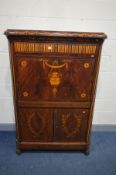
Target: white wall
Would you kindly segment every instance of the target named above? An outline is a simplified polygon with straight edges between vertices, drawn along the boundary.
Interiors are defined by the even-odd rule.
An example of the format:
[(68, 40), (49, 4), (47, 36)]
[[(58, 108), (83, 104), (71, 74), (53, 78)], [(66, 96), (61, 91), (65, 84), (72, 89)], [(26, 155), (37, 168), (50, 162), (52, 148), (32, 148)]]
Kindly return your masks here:
[(108, 39), (104, 42), (101, 63), (99, 79), (97, 92), (97, 96), (95, 106), (94, 120), (94, 124), (116, 124), (116, 1), (114, 0), (48, 0), (0, 0), (0, 123), (14, 123), (14, 115), (12, 98), (11, 77), (9, 64), (8, 45), (7, 40), (3, 33), (7, 28), (18, 29), (32, 29), (55, 30), (78, 31), (100, 32), (104, 32), (108, 35)]

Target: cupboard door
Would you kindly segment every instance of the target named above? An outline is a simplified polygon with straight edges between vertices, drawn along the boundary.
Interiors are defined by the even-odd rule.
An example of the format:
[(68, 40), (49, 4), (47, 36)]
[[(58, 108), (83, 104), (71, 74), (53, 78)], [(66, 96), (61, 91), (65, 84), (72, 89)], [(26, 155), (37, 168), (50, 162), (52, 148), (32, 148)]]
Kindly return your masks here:
[(56, 109), (55, 113), (54, 124), (54, 133), (55, 139), (56, 141), (71, 142), (79, 142), (86, 141), (87, 132), (89, 116), (89, 110), (85, 109)]
[(53, 135), (53, 114), (51, 109), (47, 109), (29, 108), (19, 108), (18, 116), (19, 130), (20, 141), (34, 142), (34, 141), (38, 142), (41, 141), (43, 142), (52, 141)]
[(60, 101), (87, 101), (91, 100), (91, 95), (94, 70), (94, 65), (95, 59), (81, 59), (77, 58), (73, 59), (49, 58), (38, 58), (34, 57), (34, 58), (27, 57), (21, 58), (23, 57), (18, 57), (16, 60), (16, 65), (15, 69), (16, 75), (16, 83), (18, 92), (17, 95), (19, 99), (24, 100), (38, 100), (42, 101), (46, 100), (53, 101), (59, 100)]

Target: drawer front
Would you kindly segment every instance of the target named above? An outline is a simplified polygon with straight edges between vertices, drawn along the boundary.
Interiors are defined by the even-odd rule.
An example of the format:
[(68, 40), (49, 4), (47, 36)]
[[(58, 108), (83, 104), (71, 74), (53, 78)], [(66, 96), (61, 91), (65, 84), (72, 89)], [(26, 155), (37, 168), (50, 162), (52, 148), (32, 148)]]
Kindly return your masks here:
[(56, 109), (56, 111), (54, 121), (54, 136), (55, 140), (65, 142), (65, 141), (72, 142), (79, 142), (86, 141), (87, 133), (88, 124), (89, 116), (89, 110), (85, 109)]
[(17, 95), (20, 100), (55, 100), (65, 101), (70, 100), (75, 101), (87, 101), (91, 99), (91, 93), (93, 76), (94, 66), (95, 59), (70, 59), (64, 58), (66, 59), (54, 58), (38, 58), (34, 57), (34, 58), (27, 57), (21, 58), (23, 57), (19, 57), (15, 59), (16, 63), (15, 65), (16, 79), (16, 84), (18, 92)]
[(51, 54), (55, 53), (60, 54), (72, 54), (77, 55), (77, 54), (82, 56), (83, 55), (94, 57), (97, 53), (97, 45), (93, 43), (67, 43), (63, 42), (59, 43), (46, 42), (48, 43), (26, 42), (15, 42), (14, 45), (14, 49), (15, 53), (47, 53)]
[(48, 141), (52, 141), (53, 137), (53, 111), (50, 109), (44, 109), (44, 110), (40, 108), (41, 109), (35, 108), (18, 108), (18, 114), (19, 132), (20, 140), (23, 141), (27, 142), (31, 142), (35, 141), (37, 142), (41, 141), (44, 142)]

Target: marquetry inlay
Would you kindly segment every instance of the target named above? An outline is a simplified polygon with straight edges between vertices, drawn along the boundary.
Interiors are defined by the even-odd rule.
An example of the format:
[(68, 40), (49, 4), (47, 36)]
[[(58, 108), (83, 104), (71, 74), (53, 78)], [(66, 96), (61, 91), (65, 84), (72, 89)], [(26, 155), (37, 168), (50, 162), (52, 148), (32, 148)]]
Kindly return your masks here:
[(24, 91), (23, 94), (24, 97), (26, 97), (30, 94), (26, 91)]
[(56, 59), (53, 60), (52, 63), (48, 63), (50, 62), (46, 59), (41, 59), (43, 58), (37, 60), (41, 61), (39, 62), (43, 62), (43, 68), (45, 71), (47, 67), (49, 70), (48, 76), (48, 80), (52, 88), (52, 92), (54, 97), (56, 97), (56, 95), (58, 91), (58, 86), (61, 84), (63, 75), (61, 71), (61, 69), (66, 69), (67, 71), (71, 62), (71, 60), (69, 59), (65, 60), (67, 59), (63, 59), (62, 62), (63, 63), (58, 63), (60, 62)]
[(21, 64), (22, 67), (26, 67), (27, 65), (27, 61), (22, 61)]
[[(39, 137), (43, 132), (45, 128), (45, 121), (44, 117), (39, 114), (41, 113), (31, 113), (33, 114), (29, 115), (27, 121), (29, 130), (30, 130), (33, 135), (34, 136)], [(41, 122), (41, 127), (40, 125), (38, 130), (34, 128), (33, 124), (32, 126), (32, 121), (35, 121), (36, 124), (36, 118), (38, 118)], [(38, 124), (39, 126), (39, 123)]]
[(87, 94), (85, 93), (81, 93), (81, 98), (85, 98)]
[(15, 42), (14, 44), (15, 52), (26, 52), (26, 53), (30, 52), (35, 53), (40, 52), (45, 53), (43, 52), (54, 53), (59, 53), (76, 54), (95, 54), (96, 52), (96, 45), (94, 44), (73, 44), (51, 43), (36, 43), (20, 42)]
[(84, 67), (85, 69), (89, 68), (90, 64), (89, 66), (89, 63), (84, 63)]
[(72, 116), (69, 112), (67, 115), (64, 115), (63, 113), (62, 118), (62, 125), (64, 132), (66, 135), (66, 137), (69, 137), (67, 138), (72, 137), (79, 132), (80, 128), (81, 120), (80, 116), (76, 115), (78, 114), (73, 114), (73, 118), (75, 119), (76, 127), (74, 127), (73, 131), (70, 131), (67, 124), (68, 123), (68, 119)]

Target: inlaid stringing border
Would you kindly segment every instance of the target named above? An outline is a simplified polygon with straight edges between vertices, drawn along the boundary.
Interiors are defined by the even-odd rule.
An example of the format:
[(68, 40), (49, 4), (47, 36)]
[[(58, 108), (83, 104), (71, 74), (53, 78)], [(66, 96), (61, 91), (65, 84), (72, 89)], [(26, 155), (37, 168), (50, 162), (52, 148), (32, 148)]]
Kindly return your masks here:
[(51, 53), (59, 53), (76, 54), (95, 54), (96, 52), (96, 48), (98, 47), (94, 44), (70, 44), (54, 43), (36, 43), (20, 42), (15, 42), (14, 45), (15, 52), (21, 52), (28, 53), (26, 52), (34, 53), (38, 53), (38, 52), (42, 53), (46, 52)]

